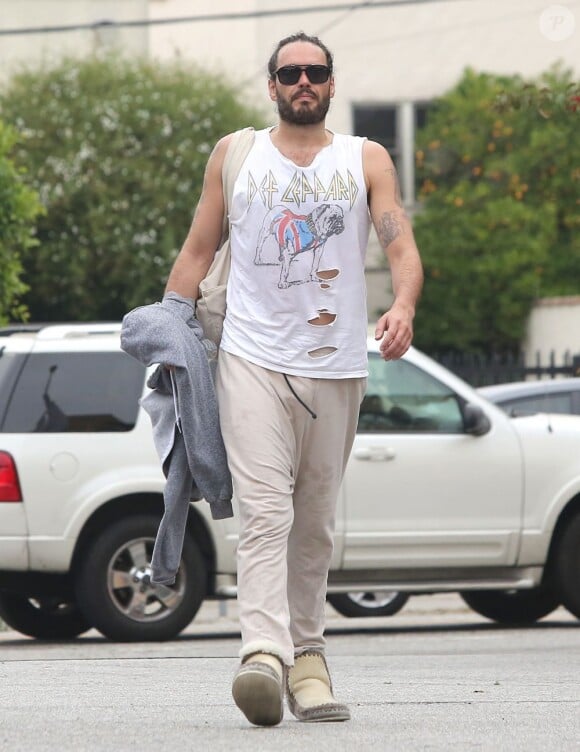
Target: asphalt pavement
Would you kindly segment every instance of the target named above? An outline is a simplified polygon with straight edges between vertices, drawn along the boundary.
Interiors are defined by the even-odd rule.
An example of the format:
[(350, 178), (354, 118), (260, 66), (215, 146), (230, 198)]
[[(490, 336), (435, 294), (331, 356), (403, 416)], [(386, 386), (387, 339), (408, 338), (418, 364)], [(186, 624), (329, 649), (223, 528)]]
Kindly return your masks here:
[(469, 611), (456, 595), (414, 596), (400, 613), (391, 618), (345, 619), (328, 607), (327, 652), (338, 697), (351, 705), (352, 720), (346, 723), (300, 724), (287, 710), (282, 724), (274, 728), (253, 728), (231, 701), (230, 683), (237, 664), (239, 637), (235, 602), (205, 604), (194, 622), (178, 639), (165, 643), (111, 643), (93, 631), (72, 642), (41, 643), (10, 631), (0, 632), (0, 749), (12, 752), (180, 751), (277, 752), (292, 750), (303, 752), (453, 750), (580, 751), (580, 623), (562, 608), (532, 627), (519, 629), (500, 627)]

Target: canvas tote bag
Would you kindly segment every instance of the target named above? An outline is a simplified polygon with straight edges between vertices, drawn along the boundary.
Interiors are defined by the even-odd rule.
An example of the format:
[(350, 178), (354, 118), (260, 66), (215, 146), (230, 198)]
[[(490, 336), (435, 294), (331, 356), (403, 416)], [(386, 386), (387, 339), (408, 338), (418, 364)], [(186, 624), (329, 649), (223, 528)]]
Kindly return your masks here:
[(222, 179), (224, 198), (224, 217), (221, 244), (215, 255), (206, 277), (200, 282), (198, 299), (196, 303), (196, 316), (204, 331), (205, 336), (219, 346), (221, 338), (226, 308), (226, 290), (230, 267), (230, 237), (229, 214), (232, 199), (234, 184), (242, 165), (254, 142), (254, 129), (249, 127), (235, 132), (228, 146), (222, 169)]

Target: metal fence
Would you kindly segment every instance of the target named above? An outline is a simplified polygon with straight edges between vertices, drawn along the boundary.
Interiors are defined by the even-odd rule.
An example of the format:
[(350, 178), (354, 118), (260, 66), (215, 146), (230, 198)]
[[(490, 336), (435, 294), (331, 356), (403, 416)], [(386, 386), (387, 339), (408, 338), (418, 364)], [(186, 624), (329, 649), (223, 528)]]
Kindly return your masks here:
[(558, 358), (552, 350), (546, 362), (542, 362), (541, 354), (537, 351), (531, 366), (529, 357), (523, 352), (516, 354), (486, 355), (467, 353), (430, 353), (432, 358), (475, 387), (499, 383), (526, 380), (536, 380), (550, 378), (580, 376), (580, 353), (574, 354), (568, 351)]

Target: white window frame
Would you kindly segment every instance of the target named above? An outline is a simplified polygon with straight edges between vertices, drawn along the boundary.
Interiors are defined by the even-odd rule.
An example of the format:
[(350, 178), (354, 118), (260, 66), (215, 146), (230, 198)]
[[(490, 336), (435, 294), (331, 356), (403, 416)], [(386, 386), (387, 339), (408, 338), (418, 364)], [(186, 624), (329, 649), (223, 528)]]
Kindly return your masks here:
[[(428, 107), (430, 103), (425, 100), (405, 100), (396, 102), (352, 102), (352, 132), (355, 133), (355, 113), (357, 109), (370, 110), (374, 108), (387, 108), (395, 111), (396, 160), (402, 197), (405, 207), (412, 210), (417, 205), (415, 163), (415, 155), (416, 147), (415, 138), (417, 109)], [(367, 135), (362, 133), (356, 135)]]

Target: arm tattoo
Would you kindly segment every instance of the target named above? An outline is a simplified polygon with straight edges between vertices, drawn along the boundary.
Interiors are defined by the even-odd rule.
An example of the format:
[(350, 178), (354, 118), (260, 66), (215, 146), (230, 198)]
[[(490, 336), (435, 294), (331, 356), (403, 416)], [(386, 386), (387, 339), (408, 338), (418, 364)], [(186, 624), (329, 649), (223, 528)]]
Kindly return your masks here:
[(394, 181), (394, 190), (395, 194), (394, 198), (397, 205), (401, 208), (403, 208), (403, 204), (399, 181), (396, 169), (393, 167), (386, 170), (392, 177)]
[(381, 217), (376, 228), (379, 240), (385, 251), (393, 241), (393, 240), (403, 233), (404, 229), (397, 212), (385, 212)]

